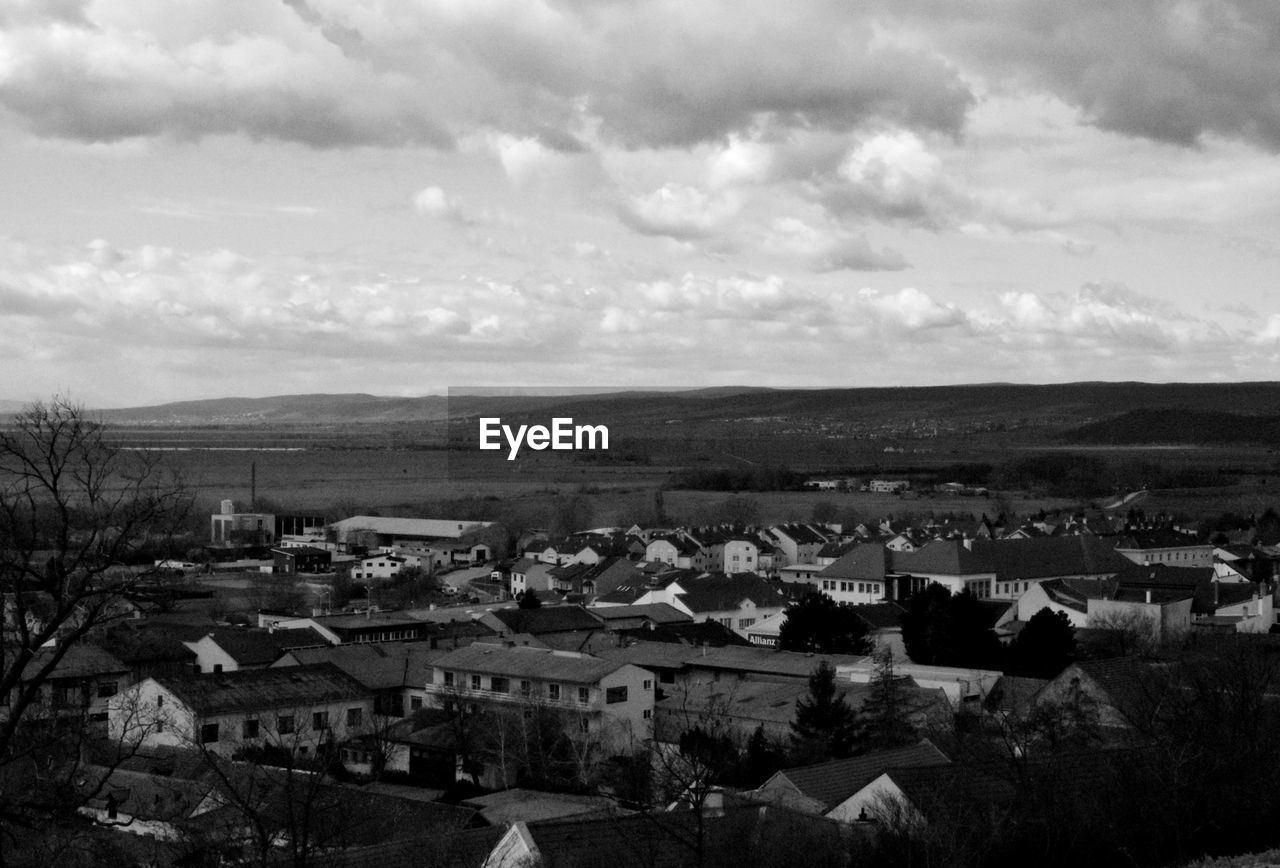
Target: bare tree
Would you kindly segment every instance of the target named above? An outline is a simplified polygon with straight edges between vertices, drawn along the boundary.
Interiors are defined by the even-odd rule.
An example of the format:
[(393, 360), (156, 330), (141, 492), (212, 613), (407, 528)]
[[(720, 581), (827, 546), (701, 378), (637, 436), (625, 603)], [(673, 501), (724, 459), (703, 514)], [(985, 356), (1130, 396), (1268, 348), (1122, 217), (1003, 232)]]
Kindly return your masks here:
[[(40, 739), (40, 709), (44, 687), (71, 647), (124, 614), (120, 599), (148, 577), (149, 570), (134, 566), (153, 551), (163, 551), (184, 521), (191, 502), (180, 480), (166, 470), (155, 455), (120, 450), (110, 442), (103, 424), (89, 419), (83, 408), (61, 397), (27, 406), (0, 434), (0, 590), (3, 602), (3, 621), (0, 625), (0, 696), (9, 700), (0, 725), (0, 776), (11, 766), (28, 762), (34, 752), (50, 751), (49, 739)], [(0, 865), (5, 863), (12, 827), (38, 825), (52, 815), (47, 788), (17, 785), (0, 788)], [(70, 780), (77, 768), (68, 751), (64, 762), (45, 779)]]

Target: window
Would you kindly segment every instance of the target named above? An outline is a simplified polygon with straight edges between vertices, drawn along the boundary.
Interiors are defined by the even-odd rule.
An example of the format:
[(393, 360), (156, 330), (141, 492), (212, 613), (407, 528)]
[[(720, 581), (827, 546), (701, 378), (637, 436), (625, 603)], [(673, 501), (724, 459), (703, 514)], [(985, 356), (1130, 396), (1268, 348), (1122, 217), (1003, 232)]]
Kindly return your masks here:
[(609, 687), (606, 691), (606, 704), (612, 704), (627, 701), (627, 686), (623, 685), (621, 686)]
[(100, 698), (106, 698), (116, 695), (118, 688), (118, 682), (114, 681), (100, 681), (97, 686), (97, 696)]
[(259, 721), (255, 719), (248, 719), (242, 722), (242, 730), (241, 737), (245, 739), (253, 739), (259, 737)]
[(164, 696), (159, 694), (156, 698), (156, 707), (159, 708), (163, 707), (164, 703)]
[(224, 670), (223, 664), (214, 664), (213, 671), (216, 674), (221, 674)]
[(219, 724), (215, 723), (209, 723), (201, 725), (201, 743), (205, 744), (219, 741)]
[(588, 687), (580, 686), (577, 691), (578, 701), (581, 704), (588, 704), (590, 699), (590, 691)]
[(452, 687), (455, 683), (454, 672), (443, 672), (443, 684), (447, 687)]
[(532, 686), (530, 680), (520, 680), (520, 692), (522, 696), (529, 697), (532, 693)]
[(495, 676), (491, 678), (491, 691), (505, 694), (510, 692), (510, 683), (508, 678)]
[(279, 715), (277, 718), (277, 725), (276, 729), (279, 734), (292, 734), (295, 730), (295, 723), (293, 714), (287, 715)]
[(346, 718), (346, 725), (349, 729), (361, 726), (362, 722), (362, 708), (357, 707), (347, 709)]
[(481, 676), (474, 674), (470, 676), (470, 688), (473, 690), (481, 690)]
[(756, 618), (743, 618), (739, 620), (739, 629), (750, 627), (756, 622)]
[(561, 694), (560, 684), (548, 684), (548, 698), (553, 701), (559, 701)]
[(410, 709), (416, 711), (422, 709), (423, 705), (423, 698), (419, 696), (412, 696), (410, 699)]
[(312, 729), (318, 732), (329, 729), (329, 713), (326, 711), (313, 712), (312, 719)]
[(165, 730), (165, 724), (163, 720), (156, 720), (155, 723), (155, 733), (163, 733)]
[(652, 679), (645, 679), (643, 682), (643, 689), (647, 691), (652, 689)]
[(647, 720), (652, 718), (652, 709), (643, 709), (643, 719)]
[(580, 726), (581, 732), (585, 733), (589, 732), (590, 726), (590, 721), (588, 717), (583, 717), (580, 721)]

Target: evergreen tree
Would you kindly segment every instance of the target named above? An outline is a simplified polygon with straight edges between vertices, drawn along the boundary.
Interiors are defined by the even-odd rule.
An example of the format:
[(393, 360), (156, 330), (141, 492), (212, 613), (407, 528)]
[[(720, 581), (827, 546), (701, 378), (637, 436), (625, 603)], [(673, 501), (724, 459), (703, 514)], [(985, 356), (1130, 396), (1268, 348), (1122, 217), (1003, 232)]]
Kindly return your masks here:
[(886, 749), (914, 744), (917, 740), (917, 734), (909, 719), (907, 702), (900, 682), (895, 675), (892, 651), (886, 648), (877, 651), (875, 655), (875, 669), (870, 685), (871, 691), (857, 711), (857, 733), (858, 749), (864, 751)]
[(537, 609), (541, 607), (542, 603), (536, 592), (532, 587), (519, 594), (517, 598), (518, 608), (525, 610)]
[(827, 661), (823, 659), (809, 677), (809, 693), (797, 701), (795, 717), (791, 725), (796, 762), (804, 763), (819, 762), (826, 759), (846, 757), (852, 755), (856, 733), (856, 715), (843, 696), (837, 693), (835, 668)]
[(836, 603), (830, 596), (819, 592), (808, 592), (800, 601), (789, 606), (785, 611), (786, 617), (779, 631), (779, 646), (783, 650), (828, 654), (865, 654), (870, 652), (871, 644), (867, 637), (868, 626), (849, 605)]
[(902, 621), (903, 642), (911, 660), (919, 664), (977, 668), (999, 668), (1002, 649), (978, 600), (968, 590), (954, 596), (942, 585), (932, 584), (912, 598)]
[(1009, 648), (1006, 671), (1012, 675), (1049, 679), (1055, 677), (1076, 658), (1076, 641), (1073, 627), (1065, 613), (1052, 611), (1046, 606), (1033, 615)]

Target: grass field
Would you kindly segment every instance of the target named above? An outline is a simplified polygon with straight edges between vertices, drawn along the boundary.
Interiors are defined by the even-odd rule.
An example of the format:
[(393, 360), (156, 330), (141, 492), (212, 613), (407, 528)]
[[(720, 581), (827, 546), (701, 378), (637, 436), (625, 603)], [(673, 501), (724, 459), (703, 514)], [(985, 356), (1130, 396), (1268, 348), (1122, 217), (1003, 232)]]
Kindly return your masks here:
[[(421, 442), (404, 445), (402, 434), (383, 438), (374, 430), (306, 446), (297, 432), (241, 431), (166, 430), (166, 460), (181, 470), (208, 510), (227, 497), (247, 508), (255, 470), (257, 497), (282, 510), (333, 514), (372, 510), (388, 514), (414, 514), (448, 501), (488, 501), (490, 511), (538, 523), (548, 503), (558, 496), (582, 496), (596, 524), (626, 524), (652, 513), (655, 492), (683, 468), (745, 468), (781, 465), (805, 473), (843, 470), (864, 476), (920, 473), (958, 463), (999, 464), (1047, 450), (1099, 456), (1113, 463), (1140, 462), (1227, 472), (1237, 483), (1226, 487), (1152, 492), (1141, 506), (1149, 513), (1164, 511), (1199, 519), (1227, 511), (1256, 512), (1280, 503), (1280, 456), (1266, 447), (1059, 447), (1042, 439), (1003, 432), (908, 443), (889, 452), (879, 442), (796, 435), (732, 437), (711, 427), (674, 437), (658, 431), (644, 442), (600, 456), (527, 451), (511, 462), (500, 453), (428, 448)], [(1075, 507), (1075, 500), (1008, 491), (998, 498), (959, 498), (861, 493), (777, 491), (745, 493), (755, 502), (762, 522), (810, 519), (815, 505), (828, 500), (838, 516), (871, 519), (891, 515), (996, 514), (1004, 507), (1022, 515)], [(705, 521), (730, 492), (680, 490), (664, 492), (664, 508), (672, 518)]]

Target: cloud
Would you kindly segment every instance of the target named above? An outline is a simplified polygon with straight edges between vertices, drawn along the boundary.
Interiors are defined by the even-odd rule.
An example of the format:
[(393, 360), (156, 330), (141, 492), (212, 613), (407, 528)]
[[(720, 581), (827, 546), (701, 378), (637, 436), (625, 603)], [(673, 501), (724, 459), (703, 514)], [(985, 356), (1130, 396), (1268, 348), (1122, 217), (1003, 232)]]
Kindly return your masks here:
[(630, 197), (620, 205), (619, 216), (626, 225), (641, 234), (666, 236), (679, 240), (707, 238), (737, 214), (741, 206), (741, 199), (731, 193), (708, 194), (696, 188), (674, 183), (670, 183), (649, 193)]
[[(78, 248), (0, 240), (0, 326), (14, 381), (52, 391), (67, 383), (129, 403), (146, 403), (129, 374), (164, 359), (166, 371), (144, 385), (174, 397), (180, 394), (226, 394), (230, 382), (245, 390), (263, 368), (282, 372), (271, 388), (420, 391), (452, 381), (642, 383), (679, 375), (703, 385), (750, 379), (776, 385), (908, 384), (1053, 379), (1192, 379), (1280, 376), (1280, 315), (1225, 327), (1205, 312), (1192, 315), (1122, 283), (1093, 282), (1068, 293), (1043, 293), (1024, 288), (997, 295), (956, 297), (944, 286), (895, 285), (886, 273), (878, 286), (852, 287), (846, 274), (725, 273), (712, 268), (638, 279), (626, 276), (633, 266), (589, 245), (580, 246), (573, 273), (501, 273), (497, 262), (444, 277), (428, 256), (393, 267), (356, 258), (251, 255), (231, 249), (188, 250), (166, 245), (119, 246), (101, 238)], [(803, 256), (838, 237), (802, 222), (784, 223), (775, 228), (795, 246), (774, 255)]]
[(846, 154), (833, 178), (820, 183), (817, 197), (835, 213), (936, 228), (954, 225), (962, 215), (972, 208), (972, 204), (944, 172), (941, 162), (917, 135), (907, 130), (876, 134), (863, 140)]
[(798, 258), (810, 270), (820, 273), (848, 270), (859, 271), (887, 271), (900, 270), (908, 266), (905, 258), (896, 251), (887, 249), (875, 250), (865, 236), (837, 227), (815, 227), (799, 219), (789, 217), (775, 220), (760, 245), (766, 252)]
[(412, 202), (414, 210), (423, 215), (451, 219), (460, 213), (460, 207), (456, 199), (450, 199), (442, 188), (435, 186), (427, 186), (414, 195)]
[(953, 305), (939, 303), (926, 293), (910, 286), (893, 293), (883, 294), (873, 289), (862, 289), (857, 296), (863, 305), (884, 323), (911, 331), (917, 331), (966, 325), (967, 319), (966, 314)]
[(1105, 129), (1184, 146), (1195, 145), (1211, 134), (1252, 141), (1274, 151), (1280, 150), (1280, 103), (1273, 97), (1280, 77), (1280, 12), (1274, 4), (1244, 0), (1184, 0), (1175, 4), (1150, 0), (1118, 4), (1102, 0), (1070, 4), (1031, 0), (1002, 8), (997, 16), (989, 6), (934, 1), (908, 5), (880, 3), (877, 11), (901, 23), (907, 21), (938, 51), (995, 82), (998, 87), (1048, 90), (1081, 109), (1089, 121)]
[(552, 3), (547, 0), (489, 0), (468, 4), (439, 0), (411, 4), (382, 0), (358, 4), (327, 0), (266, 4), (235, 0), (192, 0), (179, 6), (146, 0), (101, 0), (74, 8), (59, 0), (32, 0), (0, 32), (0, 101), (42, 136), (97, 142), (165, 135), (188, 140), (226, 132), (324, 147), (425, 145), (448, 149), (459, 136), (490, 128), (563, 154), (582, 150), (584, 131), (624, 147), (686, 147), (746, 133), (764, 122), (785, 128), (854, 129), (881, 122), (957, 134), (974, 99), (952, 63), (930, 50), (893, 38), (855, 7), (829, 0), (803, 0), (784, 17), (759, 0), (684, 5), (640, 0), (607, 4)]

